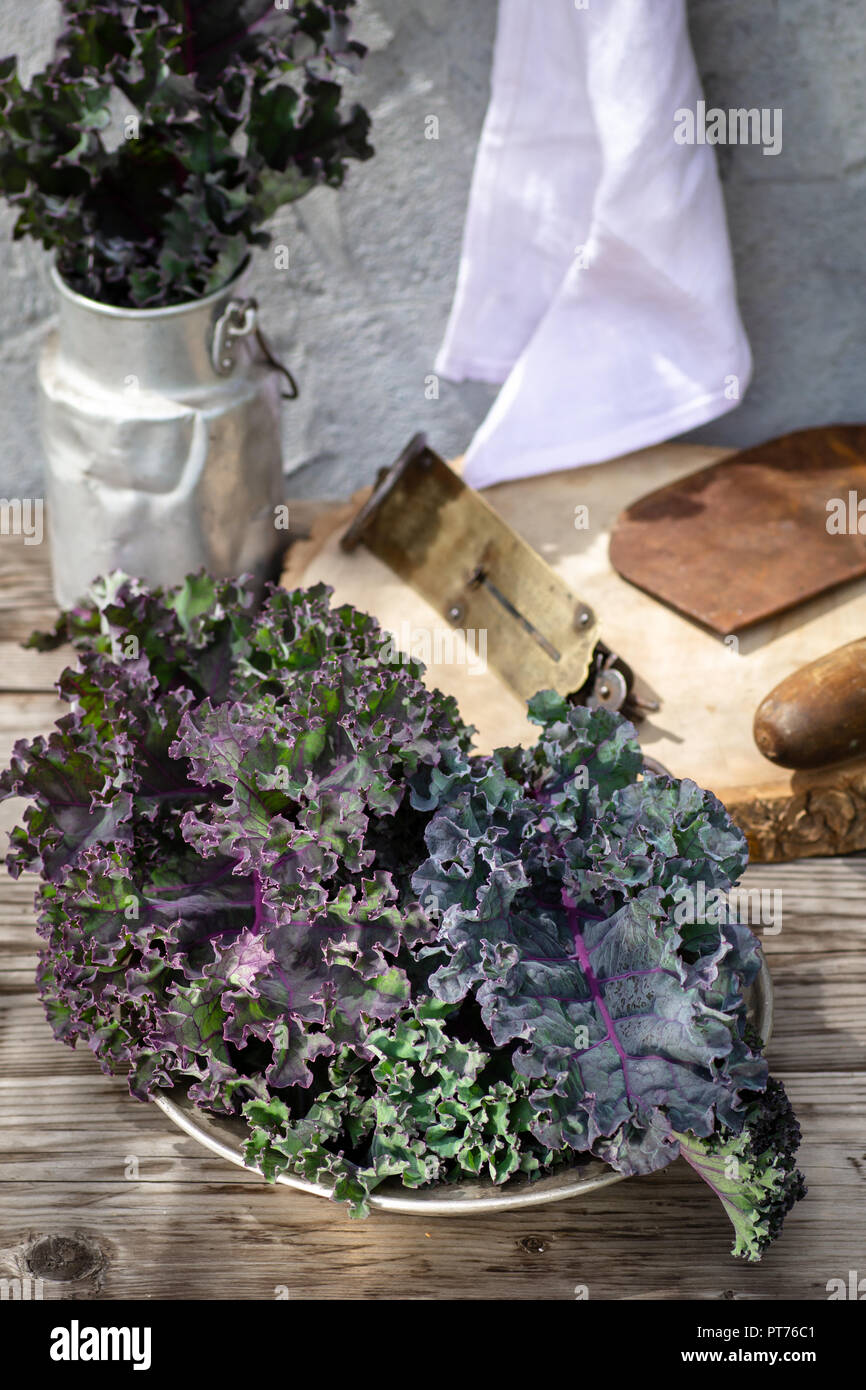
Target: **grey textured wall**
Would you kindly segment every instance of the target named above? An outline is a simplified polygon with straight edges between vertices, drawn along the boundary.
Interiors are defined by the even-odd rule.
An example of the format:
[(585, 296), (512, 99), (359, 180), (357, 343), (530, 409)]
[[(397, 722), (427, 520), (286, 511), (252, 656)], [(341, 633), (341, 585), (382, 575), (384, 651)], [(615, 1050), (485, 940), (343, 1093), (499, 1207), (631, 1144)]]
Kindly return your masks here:
[[(290, 269), (277, 272), (270, 252), (257, 253), (255, 279), (269, 335), (301, 380), (302, 399), (285, 410), (285, 456), (294, 494), (338, 495), (365, 482), (421, 427), (446, 454), (464, 447), (495, 394), (491, 386), (442, 384), (439, 400), (427, 400), (424, 389), (450, 305), (474, 152), (487, 101), (496, 0), (361, 0), (360, 35), (372, 50), (356, 88), (375, 119), (376, 160), (353, 168), (344, 191), (320, 190), (278, 215), (274, 241), (290, 247)], [(866, 1), (855, 0), (688, 0), (693, 38), (709, 104), (784, 108), (784, 149), (775, 159), (750, 146), (719, 150), (737, 264), (741, 301), (756, 360), (755, 382), (739, 410), (695, 435), (703, 440), (745, 445), (790, 428), (866, 414), (866, 91), (862, 79), (866, 46)], [(42, 249), (8, 240), (9, 213), (0, 210), (0, 409), (5, 445), (0, 457), (2, 494), (35, 495), (43, 466), (35, 426), (34, 364), (53, 307)], [(0, 51), (21, 53), (29, 72), (46, 56), (56, 26), (57, 0), (0, 0)], [(439, 141), (425, 139), (425, 120), (439, 116)]]
[(866, 0), (689, 0), (690, 28), (708, 104), (724, 107), (782, 107), (784, 140), (782, 154), (770, 159), (753, 147), (719, 147), (720, 165), (737, 268), (740, 301), (755, 360), (754, 381), (740, 408), (722, 420), (702, 428), (693, 436), (704, 441), (745, 446), (793, 428), (866, 418), (866, 85)]

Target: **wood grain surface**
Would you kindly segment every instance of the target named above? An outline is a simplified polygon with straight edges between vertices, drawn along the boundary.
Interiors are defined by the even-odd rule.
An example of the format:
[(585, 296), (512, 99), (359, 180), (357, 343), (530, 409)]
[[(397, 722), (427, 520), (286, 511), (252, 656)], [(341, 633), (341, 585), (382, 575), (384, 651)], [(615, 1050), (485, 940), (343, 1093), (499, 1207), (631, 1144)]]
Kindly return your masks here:
[[(538, 1300), (827, 1299), (827, 1281), (866, 1267), (866, 858), (854, 856), (751, 868), (745, 886), (780, 895), (781, 929), (761, 933), (776, 987), (776, 1031), (768, 1052), (772, 1068), (787, 1084), (805, 1130), (802, 1157), (811, 1192), (791, 1215), (781, 1240), (756, 1268), (730, 1258), (730, 1229), (719, 1204), (685, 1164), (536, 1211), (467, 1220), (379, 1215), (356, 1222), (327, 1202), (266, 1183), (211, 1156), (170, 1125), (155, 1107), (130, 1100), (124, 1082), (103, 1076), (88, 1049), (70, 1050), (53, 1039), (34, 990), (33, 882), (13, 881), (0, 870), (0, 1280), (41, 1276), (44, 1299)], [(0, 558), (0, 739), (4, 758), (15, 736), (48, 730), (58, 708), (49, 684), (65, 658), (22, 653), (12, 643), (29, 629), (27, 614), (44, 624), (52, 615), (44, 553), (35, 547), (10, 556), (13, 540), (4, 537)], [(15, 823), (21, 807), (7, 803), (1, 824)]]

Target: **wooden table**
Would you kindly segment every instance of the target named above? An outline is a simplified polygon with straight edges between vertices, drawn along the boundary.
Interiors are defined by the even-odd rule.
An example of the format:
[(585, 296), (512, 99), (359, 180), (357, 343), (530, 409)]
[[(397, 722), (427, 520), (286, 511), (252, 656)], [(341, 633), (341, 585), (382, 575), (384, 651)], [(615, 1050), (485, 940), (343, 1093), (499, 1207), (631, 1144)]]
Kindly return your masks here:
[[(827, 1282), (866, 1266), (866, 857), (855, 856), (752, 868), (745, 884), (783, 893), (782, 930), (763, 941), (776, 986), (776, 1031), (768, 1052), (772, 1070), (786, 1082), (806, 1135), (801, 1159), (811, 1190), (789, 1219), (782, 1239), (756, 1268), (730, 1258), (730, 1228), (720, 1206), (683, 1162), (652, 1176), (616, 1184), (585, 1198), (493, 1218), (431, 1219), (377, 1215), (359, 1223), (328, 1203), (257, 1179), (211, 1156), (171, 1126), (155, 1107), (130, 1100), (124, 1080), (104, 1077), (86, 1047), (73, 1051), (54, 1041), (33, 988), (36, 944), (31, 903), (34, 883), (0, 876), (0, 1280), (42, 1275), (44, 1299), (576, 1299), (827, 1299)], [(46, 732), (62, 708), (51, 690), (61, 659), (19, 650), (18, 641), (53, 618), (45, 551), (3, 536), (0, 546), (0, 747), (4, 763), (15, 738)], [(1, 807), (3, 829), (17, 822), (20, 802)]]

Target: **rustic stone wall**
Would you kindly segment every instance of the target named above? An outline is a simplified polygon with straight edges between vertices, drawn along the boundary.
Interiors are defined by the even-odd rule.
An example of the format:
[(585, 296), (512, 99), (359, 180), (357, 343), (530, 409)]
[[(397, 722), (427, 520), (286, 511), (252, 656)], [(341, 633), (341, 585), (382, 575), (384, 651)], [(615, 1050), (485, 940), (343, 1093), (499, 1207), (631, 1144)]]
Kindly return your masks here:
[[(427, 429), (434, 446), (447, 453), (460, 451), (487, 409), (493, 387), (442, 383), (439, 400), (429, 400), (425, 388), (450, 304), (474, 152), (487, 98), (496, 0), (362, 0), (361, 35), (372, 49), (357, 89), (375, 119), (376, 160), (354, 168), (342, 193), (322, 189), (278, 215), (274, 241), (289, 248), (289, 270), (276, 270), (272, 253), (257, 252), (255, 280), (270, 335), (301, 381), (302, 399), (285, 410), (285, 457), (293, 492), (335, 496), (370, 480), (379, 465), (392, 459), (415, 429)], [(742, 305), (756, 360), (755, 382), (740, 409), (697, 435), (704, 440), (745, 445), (788, 428), (862, 417), (866, 403), (866, 252), (866, 90), (862, 81), (866, 41), (861, 0), (688, 0), (693, 38), (710, 105), (783, 107), (784, 148), (775, 159), (750, 146), (719, 150), (736, 256)], [(41, 248), (8, 240), (9, 210), (0, 209), (0, 408), (4, 445), (0, 457), (0, 493), (31, 496), (40, 486), (42, 463), (35, 427), (34, 367), (39, 344), (51, 320), (53, 302)], [(26, 72), (38, 66), (52, 43), (58, 0), (0, 0), (0, 50), (21, 53)], [(439, 119), (439, 140), (424, 138), (430, 115)]]

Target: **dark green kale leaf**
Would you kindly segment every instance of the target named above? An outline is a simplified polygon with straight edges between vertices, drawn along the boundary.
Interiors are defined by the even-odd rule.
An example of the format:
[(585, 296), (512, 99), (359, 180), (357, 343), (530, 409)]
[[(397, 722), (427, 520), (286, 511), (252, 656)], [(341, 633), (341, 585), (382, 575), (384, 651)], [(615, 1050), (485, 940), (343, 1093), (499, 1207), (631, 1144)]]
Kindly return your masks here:
[(153, 307), (185, 302), (221, 288), (241, 266), (251, 246), (269, 244), (263, 225), (277, 208), (300, 197), (317, 184), (341, 185), (349, 160), (370, 158), (369, 118), (361, 106), (342, 107), (342, 78), (365, 53), (351, 37), (348, 13), (356, 0), (299, 0), (285, 7), (268, 0), (169, 0), (131, 5), (124, 0), (61, 0), (65, 24), (52, 62), (24, 88), (13, 57), (0, 61), (0, 190), (18, 212), (14, 236), (33, 236), (56, 255), (58, 270), (73, 288), (93, 299), (125, 307)]
[(474, 764), (444, 788), (426, 836), (430, 856), (412, 880), (419, 897), (440, 914), (440, 935), (454, 953), (430, 979), (434, 994), (453, 1003), (474, 992), (495, 1044), (520, 1043), (514, 1065), (536, 1083), (534, 1133), (548, 1147), (590, 1152), (625, 1173), (642, 1173), (664, 1166), (678, 1155), (678, 1130), (708, 1137), (719, 1120), (737, 1131), (743, 1124), (742, 1090), (760, 1090), (766, 1082), (766, 1064), (746, 1040), (745, 990), (760, 968), (756, 942), (746, 930), (707, 923), (699, 956), (686, 952), (674, 911), (678, 894), (702, 882), (707, 889), (727, 889), (746, 865), (746, 844), (717, 800), (691, 783), (641, 775), (641, 757), (632, 728), (616, 715), (574, 707), (548, 694), (529, 707), (543, 731), (534, 750), (503, 750)]

